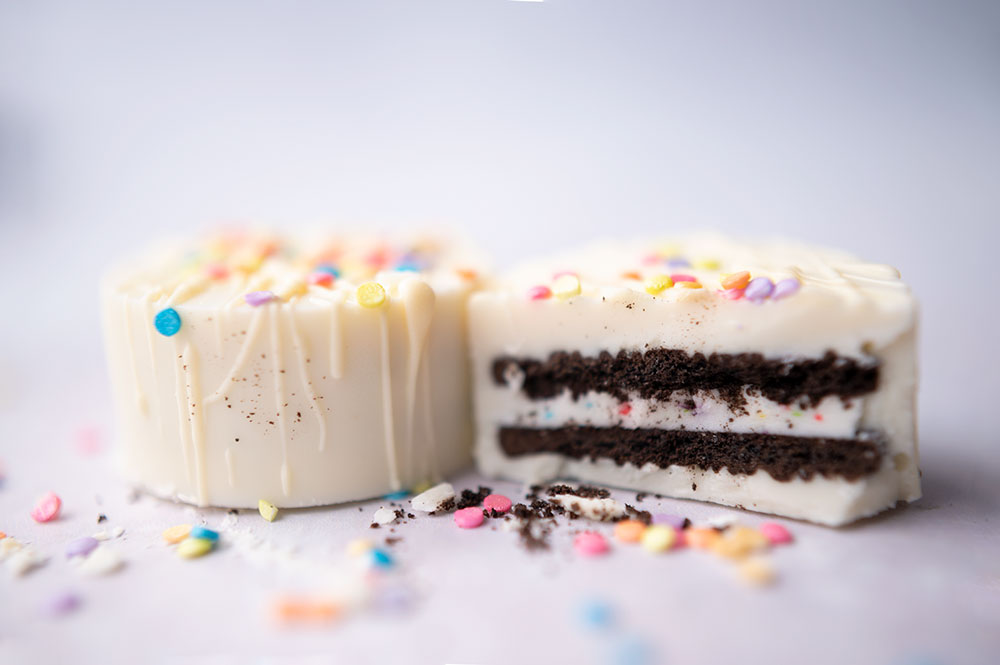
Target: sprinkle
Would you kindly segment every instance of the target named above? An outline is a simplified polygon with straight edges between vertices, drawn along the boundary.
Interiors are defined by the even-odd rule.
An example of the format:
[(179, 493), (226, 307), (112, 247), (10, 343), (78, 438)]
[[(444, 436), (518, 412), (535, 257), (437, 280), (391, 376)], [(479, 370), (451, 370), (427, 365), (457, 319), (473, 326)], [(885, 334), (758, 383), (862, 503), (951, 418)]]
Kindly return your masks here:
[(60, 617), (70, 613), (78, 608), (81, 602), (80, 597), (71, 592), (61, 592), (46, 600), (41, 609), (42, 615), (47, 617), (54, 618)]
[(618, 665), (652, 665), (656, 660), (654, 652), (646, 642), (635, 636), (629, 636), (616, 639), (613, 651), (612, 662)]
[(331, 264), (326, 263), (315, 266), (314, 272), (320, 272), (328, 274), (336, 278), (340, 278), (341, 274), (340, 270)]
[(181, 329), (181, 319), (177, 311), (171, 306), (160, 311), (155, 315), (154, 322), (155, 329), (162, 335), (168, 337), (175, 335)]
[(698, 289), (703, 288), (702, 284), (696, 281), (681, 281), (676, 284), (677, 287), (691, 289)]
[(601, 629), (609, 628), (614, 622), (614, 613), (610, 605), (605, 602), (598, 600), (590, 600), (583, 603), (580, 609), (579, 614), (580, 619), (586, 628)]
[(101, 439), (99, 429), (95, 426), (82, 426), (76, 432), (75, 437), (75, 441), (77, 449), (81, 454), (90, 455), (98, 453), (101, 448)]
[(759, 525), (758, 529), (768, 540), (772, 544), (782, 544), (791, 543), (793, 538), (790, 532), (781, 524), (773, 522), (766, 522)]
[(124, 562), (116, 550), (106, 546), (99, 546), (77, 566), (77, 571), (83, 574), (93, 576), (99, 576), (109, 574), (116, 571), (122, 567)]
[(258, 503), (258, 510), (261, 516), (268, 522), (273, 522), (277, 516), (278, 512), (278, 508), (272, 503), (261, 498)]
[(6, 539), (2, 554), (7, 569), (14, 577), (19, 577), (43, 565), (47, 559), (30, 546), (24, 546), (20, 543), (11, 539)]
[(680, 282), (696, 282), (698, 281), (696, 277), (686, 274), (676, 273), (669, 276), (675, 283)]
[(641, 274), (635, 271), (626, 271), (621, 274), (622, 279), (638, 281), (641, 280)]
[(579, 278), (574, 274), (569, 273), (561, 275), (553, 281), (552, 292), (557, 298), (566, 299), (579, 295), (581, 292), (581, 286)]
[(396, 511), (389, 508), (381, 507), (374, 513), (373, 520), (374, 523), (380, 525), (387, 525), (393, 523), (397, 518)]
[(529, 300), (542, 300), (550, 298), (552, 296), (552, 292), (549, 287), (542, 285), (534, 286), (528, 289), (527, 296)]
[(454, 520), (457, 526), (464, 529), (469, 529), (476, 528), (483, 524), (484, 518), (482, 509), (475, 507), (468, 507), (456, 511), (454, 514)]
[(778, 281), (771, 296), (773, 300), (776, 300), (793, 295), (800, 289), (801, 285), (797, 279), (793, 278), (788, 278)]
[(206, 275), (215, 280), (223, 280), (227, 278), (229, 274), (229, 270), (224, 265), (216, 263), (212, 263), (205, 266), (204, 270)]
[(711, 259), (704, 258), (698, 259), (694, 262), (694, 267), (704, 270), (718, 270), (720, 266), (720, 262), (715, 259)]
[(758, 586), (764, 586), (773, 582), (775, 578), (775, 574), (772, 566), (767, 560), (761, 557), (750, 557), (741, 563), (738, 568), (739, 576), (747, 583)]
[(410, 492), (406, 490), (402, 490), (393, 492), (386, 494), (383, 498), (389, 501), (399, 501), (404, 499), (409, 496)]
[(385, 569), (391, 568), (394, 565), (394, 561), (390, 554), (381, 548), (373, 548), (368, 551), (369, 562), (373, 567)]
[(646, 292), (652, 295), (657, 295), (661, 293), (665, 290), (673, 286), (674, 282), (670, 276), (666, 275), (657, 275), (646, 281), (645, 286)]
[(576, 535), (573, 544), (576, 551), (583, 556), (598, 556), (607, 553), (609, 549), (606, 539), (599, 533), (591, 531), (586, 531)]
[(612, 521), (624, 515), (626, 510), (623, 505), (612, 498), (588, 497), (581, 497), (571, 494), (561, 494), (552, 497), (549, 501), (560, 505), (575, 515), (597, 521)]
[(212, 530), (202, 526), (194, 526), (191, 530), (189, 536), (193, 539), (202, 539), (210, 541), (211, 543), (215, 543), (219, 541), (220, 535), (217, 531)]
[(736, 515), (729, 513), (719, 513), (706, 520), (704, 524), (709, 527), (719, 529), (725, 529), (735, 525), (738, 521), (738, 517)]
[(644, 532), (647, 528), (645, 524), (637, 520), (623, 520), (616, 524), (614, 530), (614, 535), (617, 540), (630, 543), (639, 542)]
[(251, 292), (244, 295), (245, 302), (249, 305), (256, 307), (269, 303), (276, 299), (276, 295), (270, 291), (254, 291), (256, 292)]
[(176, 544), (188, 537), (191, 531), (191, 525), (187, 524), (179, 524), (165, 529), (161, 534), (163, 539), (169, 544)]
[(686, 543), (691, 547), (698, 549), (710, 549), (713, 545), (721, 536), (715, 529), (698, 527), (685, 530), (685, 535)]
[(42, 497), (31, 511), (30, 515), (37, 523), (45, 523), (57, 518), (59, 515), (61, 507), (61, 499), (54, 493), (50, 491)]
[(309, 274), (307, 281), (311, 284), (328, 288), (332, 286), (334, 281), (334, 276), (327, 272), (317, 272), (319, 271)]
[(505, 496), (498, 494), (489, 494), (484, 498), (483, 505), (484, 509), (501, 513), (506, 513), (512, 508), (512, 500)]
[(618, 412), (621, 416), (627, 416), (632, 411), (632, 407), (630, 403), (624, 403), (619, 407)]
[(643, 533), (640, 540), (642, 547), (647, 551), (653, 553), (658, 553), (668, 550), (674, 543), (676, 539), (676, 533), (675, 529), (669, 526), (659, 525), (654, 525), (647, 528)]
[(449, 483), (442, 483), (423, 492), (412, 498), (410, 502), (413, 509), (417, 511), (429, 513), (434, 512), (442, 508), (447, 501), (455, 497), (455, 492), (453, 486)]
[(387, 297), (386, 292), (383, 286), (376, 282), (366, 282), (358, 287), (356, 294), (357, 301), (362, 307), (374, 309), (382, 306), (386, 301)]
[(721, 284), (725, 290), (743, 289), (747, 286), (750, 280), (750, 275), (749, 271), (741, 271), (727, 275), (721, 279)]
[(557, 272), (553, 273), (552, 278), (553, 280), (557, 280), (563, 276), (567, 276), (578, 277), (578, 273), (574, 271), (568, 270), (557, 271)]
[(671, 514), (663, 514), (661, 513), (653, 515), (652, 522), (653, 524), (664, 525), (668, 525), (676, 529), (682, 529), (685, 522), (685, 518)]
[(666, 265), (670, 268), (686, 268), (691, 267), (691, 263), (686, 259), (682, 257), (675, 257), (667, 260)]
[(744, 294), (747, 299), (759, 304), (769, 297), (772, 293), (774, 289), (773, 281), (766, 277), (756, 277), (750, 281), (745, 290)]
[(641, 258), (641, 264), (649, 266), (659, 264), (661, 260), (660, 256), (657, 254), (647, 254)]
[(109, 533), (105, 529), (100, 531), (93, 534), (93, 538), (99, 541), (106, 541), (110, 539)]
[(814, 419), (818, 422), (822, 422), (823, 420), (823, 415), (819, 413), (815, 413), (817, 414), (814, 414)]
[(273, 606), (274, 615), (279, 621), (288, 623), (297, 622), (326, 622), (334, 619), (339, 615), (341, 610), (340, 606), (331, 601), (311, 599), (293, 598), (283, 598), (276, 601)]
[(799, 411), (793, 411), (792, 414), (795, 417), (799, 417), (803, 416), (803, 412)]
[(466, 281), (474, 281), (478, 276), (478, 272), (472, 269), (462, 268), (456, 268), (454, 271), (460, 278)]
[(374, 546), (371, 541), (364, 539), (355, 539), (348, 543), (346, 550), (349, 556), (356, 557), (363, 555), (369, 552)]
[(66, 552), (67, 558), (89, 555), (92, 551), (98, 547), (99, 541), (91, 537), (83, 537), (72, 541), (67, 545)]
[(1, 531), (0, 532), (0, 540), (1, 540), (7, 537), (7, 535), (5, 532)]
[(712, 545), (711, 550), (718, 555), (728, 558), (742, 558), (756, 550), (763, 549), (769, 546), (769, 541), (762, 533), (747, 527), (736, 526), (729, 529)]
[(738, 300), (744, 296), (744, 289), (731, 289), (729, 290), (725, 290), (720, 292), (725, 299), (732, 300)]
[(177, 548), (177, 554), (183, 558), (188, 558), (188, 559), (201, 557), (213, 549), (213, 541), (203, 538), (190, 537), (180, 542)]

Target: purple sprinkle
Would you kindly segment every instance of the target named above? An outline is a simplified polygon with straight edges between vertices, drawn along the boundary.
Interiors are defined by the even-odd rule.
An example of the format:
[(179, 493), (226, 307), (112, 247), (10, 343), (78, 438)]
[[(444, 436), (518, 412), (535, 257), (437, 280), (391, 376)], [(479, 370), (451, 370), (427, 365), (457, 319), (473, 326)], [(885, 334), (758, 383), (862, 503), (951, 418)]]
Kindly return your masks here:
[(686, 268), (691, 266), (690, 262), (686, 259), (677, 257), (679, 258), (672, 258), (667, 261), (667, 266), (670, 268)]
[(400, 614), (405, 613), (412, 609), (415, 602), (414, 594), (409, 589), (399, 586), (389, 586), (380, 590), (376, 595), (374, 599), (374, 605), (378, 611), (388, 614)]
[(72, 541), (67, 545), (66, 552), (67, 559), (78, 556), (87, 556), (99, 545), (99, 541), (91, 537), (83, 537)]
[(274, 293), (270, 291), (257, 291), (248, 293), (244, 296), (246, 303), (256, 307), (270, 302), (276, 299), (276, 297)]
[(78, 595), (71, 592), (62, 592), (53, 596), (46, 600), (41, 609), (43, 615), (49, 617), (59, 617), (67, 614), (73, 611), (79, 607), (81, 601)]
[(796, 278), (788, 278), (779, 281), (775, 286), (771, 298), (775, 300), (795, 294), (800, 288), (801, 284)]
[(761, 303), (771, 295), (774, 290), (774, 284), (768, 277), (758, 277), (751, 280), (744, 291), (744, 297), (756, 303)]
[(682, 529), (686, 518), (670, 514), (655, 514), (652, 519), (654, 524), (663, 525), (669, 525), (677, 529)]

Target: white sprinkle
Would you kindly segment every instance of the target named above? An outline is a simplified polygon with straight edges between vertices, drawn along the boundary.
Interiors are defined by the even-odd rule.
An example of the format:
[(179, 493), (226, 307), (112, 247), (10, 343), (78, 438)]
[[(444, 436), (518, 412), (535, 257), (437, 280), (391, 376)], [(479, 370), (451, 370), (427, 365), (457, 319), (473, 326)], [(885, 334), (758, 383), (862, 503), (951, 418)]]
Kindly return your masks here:
[(124, 564), (123, 560), (116, 550), (103, 546), (99, 546), (77, 566), (77, 570), (82, 574), (93, 576), (105, 575), (113, 572), (119, 569)]
[(704, 525), (711, 528), (723, 529), (732, 526), (738, 522), (738, 517), (733, 514), (722, 513), (705, 520)]
[(112, 535), (116, 538), (121, 537), (124, 533), (125, 532), (124, 528), (120, 526), (116, 526), (112, 531)]
[(5, 564), (7, 568), (13, 576), (17, 577), (21, 576), (45, 563), (46, 558), (30, 547), (18, 547), (5, 556)]
[(13, 538), (9, 537), (4, 539), (0, 540), (0, 560), (4, 560), (10, 555), (19, 550), (23, 547), (22, 543)]
[(110, 539), (110, 536), (107, 531), (103, 530), (93, 534), (93, 538), (99, 541), (105, 541)]
[(445, 482), (431, 488), (412, 498), (410, 502), (413, 509), (417, 511), (428, 513), (434, 512), (442, 508), (444, 503), (455, 497), (455, 492), (453, 486), (449, 483)]
[(392, 523), (398, 518), (395, 510), (383, 507), (381, 507), (374, 513), (373, 520), (376, 524), (383, 525), (387, 525)]
[(551, 501), (560, 505), (575, 515), (598, 521), (608, 521), (623, 516), (625, 512), (623, 505), (611, 498), (587, 498), (566, 494), (551, 497)]

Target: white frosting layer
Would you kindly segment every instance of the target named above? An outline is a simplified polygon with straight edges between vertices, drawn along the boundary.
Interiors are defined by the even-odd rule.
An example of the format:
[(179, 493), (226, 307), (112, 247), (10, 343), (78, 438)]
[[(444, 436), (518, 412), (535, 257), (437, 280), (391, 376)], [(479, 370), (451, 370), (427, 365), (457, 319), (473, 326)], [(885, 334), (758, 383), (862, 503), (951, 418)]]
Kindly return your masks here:
[[(471, 429), (466, 357), (465, 304), (474, 281), (447, 268), (467, 256), (439, 248), (421, 255), (423, 272), (391, 269), (404, 254), (379, 241), (375, 249), (387, 253), (368, 261), (362, 258), (372, 245), (353, 238), (316, 242), (241, 237), (213, 250), (211, 240), (181, 253), (173, 251), (140, 260), (107, 276), (102, 293), (104, 327), (121, 436), (121, 461), (125, 475), (154, 493), (202, 505), (253, 507), (263, 498), (280, 507), (310, 506), (373, 497), (443, 476), (467, 464)], [(357, 302), (357, 285), (374, 279), (386, 290), (387, 300), (381, 307), (367, 308)], [(154, 316), (165, 307), (174, 307), (182, 321), (180, 332), (168, 338), (153, 328)], [(319, 263), (335, 262), (341, 275), (331, 284), (309, 284), (309, 276)], [(273, 292), (277, 300), (255, 307), (245, 302), (244, 293), (266, 289)]]
[[(831, 524), (842, 524), (920, 495), (915, 425), (915, 301), (895, 269), (865, 262), (841, 252), (783, 243), (745, 244), (716, 236), (697, 236), (677, 240), (657, 253), (657, 243), (608, 243), (521, 266), (472, 297), (469, 306), (477, 423), (476, 457), (482, 471), (534, 483), (566, 477), (733, 505)], [(809, 412), (750, 395), (749, 414), (739, 415), (704, 392), (697, 410), (684, 410), (681, 398), (664, 403), (633, 399), (628, 414), (621, 414), (619, 401), (608, 395), (588, 394), (575, 401), (565, 393), (551, 399), (530, 400), (513, 386), (494, 383), (492, 361), (501, 356), (543, 360), (555, 351), (577, 351), (585, 355), (662, 348), (704, 353), (758, 353), (773, 359), (817, 358), (828, 352), (880, 363), (878, 390), (844, 405), (838, 397), (829, 397)], [(857, 481), (817, 476), (809, 481), (778, 482), (761, 470), (748, 478), (677, 467), (667, 469), (619, 467), (607, 460), (575, 460), (547, 454), (508, 459), (499, 448), (497, 433), (503, 423), (553, 428), (566, 424), (690, 429), (850, 438), (861, 429), (882, 432), (887, 445), (881, 471)], [(776, 281), (794, 278), (801, 288), (782, 299), (729, 299), (722, 291), (722, 276), (741, 271)], [(652, 296), (644, 284), (656, 275), (680, 273), (695, 278), (702, 288), (670, 287)], [(557, 293), (566, 283), (558, 277), (567, 270), (578, 275), (580, 292)], [(537, 285), (553, 288), (554, 297), (531, 299), (526, 293)]]

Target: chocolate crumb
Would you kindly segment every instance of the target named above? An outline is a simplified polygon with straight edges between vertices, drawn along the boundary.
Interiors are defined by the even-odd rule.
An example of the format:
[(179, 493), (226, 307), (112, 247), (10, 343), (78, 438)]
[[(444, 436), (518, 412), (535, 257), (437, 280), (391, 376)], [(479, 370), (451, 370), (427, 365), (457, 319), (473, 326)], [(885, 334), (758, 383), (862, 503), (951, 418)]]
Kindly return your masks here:
[(104, 514), (99, 514), (97, 517), (97, 523), (99, 524), (108, 520), (107, 516)]
[(475, 507), (481, 505), (486, 496), (492, 493), (491, 488), (480, 486), (476, 492), (467, 489), (462, 491), (461, 495), (458, 500), (456, 506), (457, 509), (462, 509), (470, 507)]

